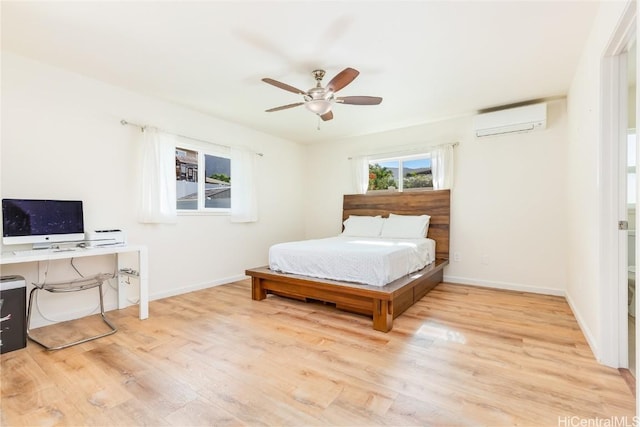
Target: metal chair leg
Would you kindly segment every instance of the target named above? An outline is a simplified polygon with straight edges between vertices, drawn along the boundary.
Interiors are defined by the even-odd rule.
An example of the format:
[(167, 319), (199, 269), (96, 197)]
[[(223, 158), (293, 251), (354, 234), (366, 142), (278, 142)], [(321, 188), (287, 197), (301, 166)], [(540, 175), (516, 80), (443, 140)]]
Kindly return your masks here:
[[(94, 287), (98, 288), (100, 304), (100, 315), (105, 324), (109, 326), (110, 330), (105, 333), (85, 338), (56, 346), (50, 346), (37, 339), (30, 334), (30, 326), (33, 303), (35, 292), (39, 290), (47, 290), (51, 292), (56, 292), (56, 289), (48, 289), (35, 286), (31, 291), (29, 297), (29, 303), (27, 313), (27, 319), (26, 332), (29, 339), (40, 345), (49, 351), (63, 349), (75, 345), (83, 343), (114, 334), (117, 330), (116, 326), (108, 320), (105, 314), (104, 301), (102, 290), (103, 282), (99, 279)], [(85, 290), (91, 288), (79, 288), (76, 290)], [(65, 292), (69, 292), (68, 288)]]

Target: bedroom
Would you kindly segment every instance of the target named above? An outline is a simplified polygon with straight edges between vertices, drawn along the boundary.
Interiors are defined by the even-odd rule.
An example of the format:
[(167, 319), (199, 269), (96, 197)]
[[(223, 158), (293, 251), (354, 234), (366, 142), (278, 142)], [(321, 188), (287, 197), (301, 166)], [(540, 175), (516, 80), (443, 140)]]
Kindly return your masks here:
[[(315, 31), (307, 30), (298, 52), (286, 52), (286, 42), (257, 31), (261, 15), (273, 13), (255, 6), (231, 39), (247, 53), (243, 56), (217, 42), (174, 51), (175, 58), (166, 55), (165, 47), (136, 35), (136, 4), (126, 4), (126, 10), (110, 10), (98, 2), (89, 16), (106, 16), (103, 20), (81, 22), (82, 8), (66, 8), (52, 3), (23, 13), (10, 2), (2, 2), (2, 197), (81, 198), (85, 203), (87, 229), (123, 228), (129, 241), (149, 246), (151, 300), (155, 300), (242, 279), (246, 268), (264, 265), (269, 246), (278, 242), (338, 234), (342, 195), (352, 191), (348, 156), (388, 152), (397, 147), (456, 142), (455, 188), (452, 197), (451, 253), (459, 252), (459, 262), (451, 262), (444, 274), (448, 281), (566, 296), (597, 359), (613, 367), (602, 301), (599, 238), (599, 183), (592, 171), (598, 167), (598, 132), (599, 79), (597, 75), (599, 56), (623, 15), (626, 3), (609, 3), (601, 9), (590, 7), (571, 33), (580, 35), (572, 51), (573, 69), (565, 77), (565, 85), (542, 93), (518, 93), (519, 98), (473, 107), (482, 108), (541, 97), (559, 97), (548, 102), (548, 129), (480, 143), (472, 137), (473, 113), (459, 110), (425, 124), (413, 117), (394, 129), (303, 144), (291, 138), (273, 135), (240, 124), (243, 117), (225, 117), (225, 104), (217, 105), (218, 117), (167, 100), (164, 91), (142, 93), (134, 88), (146, 82), (122, 64), (144, 67), (139, 61), (163, 58), (164, 68), (193, 57), (213, 55), (242, 69), (240, 76), (226, 76), (247, 86), (252, 111), (246, 113), (267, 115), (265, 127), (303, 128), (308, 138), (323, 138), (339, 125), (364, 126), (383, 120), (374, 107), (341, 108), (332, 124), (320, 124), (305, 110), (266, 114), (265, 109), (297, 100), (259, 81), (268, 76), (307, 88), (313, 83), (307, 64), (313, 67), (317, 49), (328, 47), (321, 57), (332, 75), (349, 65), (363, 72), (347, 93), (383, 96), (381, 107), (396, 102), (380, 89), (384, 81), (395, 80), (384, 65), (396, 59), (388, 50), (377, 57), (364, 48), (361, 59), (339, 49), (349, 38), (349, 25), (357, 25), (360, 9), (341, 9)], [(134, 150), (140, 131), (119, 124), (124, 119), (231, 146), (246, 146), (265, 155), (258, 160), (258, 169), (268, 178), (259, 182), (259, 222), (232, 225), (225, 216), (180, 216), (177, 225), (144, 225), (136, 222), (136, 188), (138, 165)], [(75, 52), (65, 50), (92, 28), (99, 34), (110, 34), (110, 40), (96, 36), (96, 45)], [(423, 65), (409, 63), (425, 81), (411, 85), (411, 91), (438, 76), (426, 53)], [(202, 98), (215, 99), (216, 81), (211, 79)], [(406, 24), (404, 39), (413, 40), (422, 33)], [(3, 269), (3, 274), (21, 274), (32, 281), (35, 272)], [(131, 29), (129, 34), (108, 31), (114, 22)], [(52, 306), (54, 317), (75, 314), (59, 306)], [(79, 314), (94, 303), (76, 297)], [(169, 18), (163, 14), (150, 27), (162, 29)], [(196, 102), (204, 102), (195, 89), (185, 88)], [(509, 57), (492, 65), (514, 67)], [(107, 305), (115, 307), (115, 295), (107, 294)], [(381, 28), (386, 34), (396, 32), (397, 25)], [(108, 79), (128, 80), (124, 88)], [(543, 40), (546, 52), (555, 40)], [(482, 88), (477, 82), (461, 89)], [(192, 67), (203, 67), (203, 62), (193, 61)], [(112, 77), (99, 78), (102, 69)], [(221, 13), (216, 22), (230, 19)], [(110, 57), (118, 58), (116, 63), (104, 62)], [(211, 67), (219, 62), (203, 60)], [(177, 68), (176, 73), (194, 73)], [(234, 9), (233, 18), (243, 15)], [(52, 45), (43, 44), (51, 36)], [(153, 72), (146, 76), (153, 83)]]

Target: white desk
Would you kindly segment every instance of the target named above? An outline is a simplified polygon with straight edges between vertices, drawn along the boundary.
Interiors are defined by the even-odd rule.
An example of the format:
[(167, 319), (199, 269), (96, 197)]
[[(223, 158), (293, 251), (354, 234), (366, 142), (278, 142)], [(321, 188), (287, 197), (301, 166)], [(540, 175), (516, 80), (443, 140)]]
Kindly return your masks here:
[(148, 303), (149, 299), (148, 286), (148, 258), (146, 246), (138, 245), (128, 245), (126, 246), (117, 246), (94, 248), (77, 248), (73, 251), (61, 251), (57, 252), (49, 250), (43, 250), (33, 254), (15, 254), (11, 252), (2, 253), (0, 256), (0, 265), (29, 263), (52, 260), (58, 260), (93, 256), (116, 255), (118, 278), (118, 309), (124, 309), (127, 305), (126, 294), (122, 280), (120, 280), (121, 269), (129, 266), (121, 265), (121, 261), (117, 255), (120, 254), (136, 252), (138, 254), (139, 290), (139, 318), (144, 319), (148, 318)]

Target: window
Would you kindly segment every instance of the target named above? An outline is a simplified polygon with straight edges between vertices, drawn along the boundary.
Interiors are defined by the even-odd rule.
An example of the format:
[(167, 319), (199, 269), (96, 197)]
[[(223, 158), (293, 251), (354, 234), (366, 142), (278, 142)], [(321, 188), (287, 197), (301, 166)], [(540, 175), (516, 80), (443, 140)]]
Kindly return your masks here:
[(431, 166), (431, 157), (427, 154), (417, 155), (374, 160), (369, 162), (369, 182), (368, 191), (385, 190), (396, 190), (403, 191), (415, 189), (433, 189), (433, 178)]
[(231, 162), (229, 156), (202, 149), (197, 149), (177, 147), (175, 152), (176, 172), (176, 191), (177, 207), (178, 211), (202, 212), (230, 212), (231, 202)]

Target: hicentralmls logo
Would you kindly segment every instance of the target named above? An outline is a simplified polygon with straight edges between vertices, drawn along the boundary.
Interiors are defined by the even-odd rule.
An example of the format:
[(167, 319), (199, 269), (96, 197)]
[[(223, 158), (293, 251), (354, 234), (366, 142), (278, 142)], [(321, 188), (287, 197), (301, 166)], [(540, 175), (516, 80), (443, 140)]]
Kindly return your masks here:
[(636, 416), (632, 418), (626, 416), (620, 417), (614, 417), (602, 418), (598, 417), (594, 418), (585, 418), (578, 416), (558, 416), (558, 427), (638, 427), (639, 425), (640, 418)]

